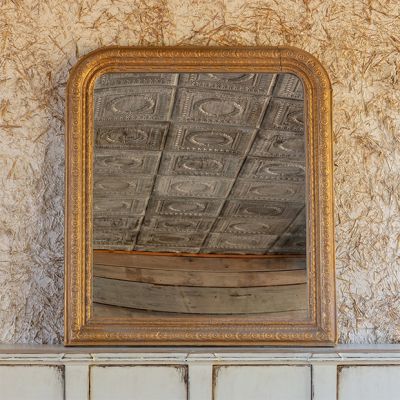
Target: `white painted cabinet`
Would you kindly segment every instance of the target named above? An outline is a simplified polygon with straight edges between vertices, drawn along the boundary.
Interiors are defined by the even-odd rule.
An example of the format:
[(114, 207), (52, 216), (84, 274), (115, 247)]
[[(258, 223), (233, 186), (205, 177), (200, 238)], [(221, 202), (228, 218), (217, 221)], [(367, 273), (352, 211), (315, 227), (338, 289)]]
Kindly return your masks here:
[(89, 400), (187, 400), (187, 367), (182, 365), (170, 366), (158, 366), (147, 365), (143, 366), (94, 366), (90, 368), (91, 396)]
[(133, 348), (107, 349), (107, 353), (100, 349), (77, 348), (73, 349), (48, 347), (46, 352), (40, 353), (39, 348), (30, 349), (26, 347), (14, 352), (8, 346), (5, 352), (0, 345), (0, 400), (400, 400), (400, 345), (359, 348), (338, 346), (332, 349), (255, 349), (248, 350), (232, 349), (203, 349), (154, 349), (146, 351)]
[(343, 366), (338, 368), (338, 385), (339, 391), (338, 400), (400, 400), (400, 366), (378, 365), (373, 366)]
[(214, 400), (295, 400), (309, 400), (311, 397), (311, 367), (307, 366), (222, 366), (214, 369), (215, 378)]
[(64, 400), (64, 366), (48, 366), (40, 365), (34, 366), (10, 365), (8, 366), (0, 366), (0, 400)]

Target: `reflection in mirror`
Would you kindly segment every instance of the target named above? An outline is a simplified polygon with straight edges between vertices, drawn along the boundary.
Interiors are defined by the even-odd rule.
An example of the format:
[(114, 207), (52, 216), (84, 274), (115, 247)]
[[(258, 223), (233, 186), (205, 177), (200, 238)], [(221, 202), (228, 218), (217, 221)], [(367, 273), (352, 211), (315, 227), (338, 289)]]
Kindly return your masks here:
[(94, 91), (94, 109), (93, 282), (93, 315), (110, 317), (143, 316), (156, 318), (191, 314), (196, 316), (217, 314), (221, 317), (254, 315), (276, 319), (303, 319), (307, 314), (306, 213), (304, 99), (302, 82), (294, 75), (263, 73), (109, 73), (97, 79)]

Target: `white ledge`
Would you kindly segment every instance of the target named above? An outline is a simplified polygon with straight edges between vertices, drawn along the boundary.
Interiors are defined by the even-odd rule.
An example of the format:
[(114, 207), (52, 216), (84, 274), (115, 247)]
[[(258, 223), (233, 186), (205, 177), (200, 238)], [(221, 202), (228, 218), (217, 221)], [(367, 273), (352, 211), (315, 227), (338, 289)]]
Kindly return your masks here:
[(360, 345), (340, 345), (330, 348), (286, 348), (278, 347), (258, 348), (243, 347), (215, 348), (205, 347), (201, 348), (177, 347), (148, 348), (138, 347), (75, 347), (28, 345), (0, 345), (0, 364), (48, 363), (53, 364), (103, 364), (196, 364), (200, 363), (215, 364), (270, 364), (282, 363), (295, 364), (312, 364), (325, 363), (342, 364), (385, 363), (400, 364), (400, 344), (368, 345), (362, 344)]

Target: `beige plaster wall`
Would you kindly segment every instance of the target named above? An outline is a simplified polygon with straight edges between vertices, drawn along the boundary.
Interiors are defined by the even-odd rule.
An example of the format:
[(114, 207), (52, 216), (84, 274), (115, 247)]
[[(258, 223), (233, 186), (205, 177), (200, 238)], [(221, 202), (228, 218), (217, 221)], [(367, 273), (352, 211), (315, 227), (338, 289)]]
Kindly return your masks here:
[(0, 326), (0, 342), (59, 343), (63, 337), (63, 238), (64, 94), (68, 72), (79, 56), (103, 45), (168, 45), (181, 44), (204, 45), (293, 45), (314, 53), (326, 67), (333, 83), (334, 111), (338, 318), (341, 342), (400, 342), (400, 214), (399, 210), (400, 138), (400, 2), (396, 0), (269, 0), (263, 1), (247, 0), (140, 0), (0, 0)]

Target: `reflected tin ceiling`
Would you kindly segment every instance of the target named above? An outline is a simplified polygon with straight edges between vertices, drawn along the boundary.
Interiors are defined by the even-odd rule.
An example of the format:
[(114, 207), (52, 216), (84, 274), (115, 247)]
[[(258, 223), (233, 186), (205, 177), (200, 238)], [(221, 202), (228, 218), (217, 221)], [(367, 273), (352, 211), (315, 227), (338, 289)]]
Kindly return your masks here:
[(291, 74), (195, 73), (110, 73), (100, 77), (95, 85), (94, 226), (94, 248), (165, 252), (266, 254), (270, 253), (305, 254), (305, 159), (303, 86), (297, 77)]

